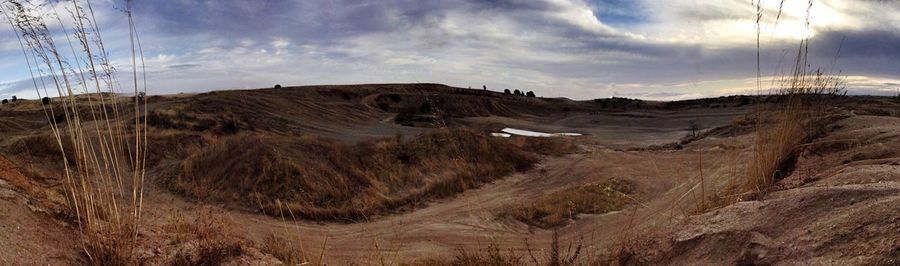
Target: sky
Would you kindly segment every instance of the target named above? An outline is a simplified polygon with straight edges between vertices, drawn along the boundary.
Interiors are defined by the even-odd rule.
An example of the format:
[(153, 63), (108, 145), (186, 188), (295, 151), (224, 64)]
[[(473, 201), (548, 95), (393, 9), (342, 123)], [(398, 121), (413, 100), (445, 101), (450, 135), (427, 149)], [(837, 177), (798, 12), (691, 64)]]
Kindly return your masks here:
[[(749, 0), (371, 0), (239, 1), (235, 0), (134, 0), (134, 15), (145, 56), (149, 95), (294, 85), (425, 82), (495, 90), (514, 89), (533, 91), (539, 96), (587, 99), (616, 96), (660, 100), (672, 100), (738, 94), (757, 94), (756, 9)], [(845, 76), (847, 91), (852, 94), (894, 95), (900, 86), (900, 1), (876, 0), (815, 0), (809, 9), (809, 0), (761, 0), (763, 9), (760, 44), (760, 65), (763, 77), (779, 76), (796, 52), (801, 39), (809, 38), (809, 64)], [(0, 97), (34, 97), (34, 89), (16, 37), (9, 25), (0, 25)], [(127, 24), (121, 0), (92, 0), (92, 4), (113, 63), (120, 72), (131, 68)], [(58, 13), (65, 14), (65, 3), (56, 3)], [(782, 12), (776, 24), (780, 5)]]

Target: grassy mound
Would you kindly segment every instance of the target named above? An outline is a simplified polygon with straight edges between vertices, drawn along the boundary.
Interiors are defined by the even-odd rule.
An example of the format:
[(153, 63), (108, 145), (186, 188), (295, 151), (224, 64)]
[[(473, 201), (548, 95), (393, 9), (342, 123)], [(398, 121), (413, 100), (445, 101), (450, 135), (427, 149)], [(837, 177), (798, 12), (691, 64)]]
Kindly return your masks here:
[(182, 161), (179, 173), (169, 175), (163, 182), (168, 188), (184, 195), (259, 209), (270, 214), (317, 220), (360, 221), (368, 217), (419, 205), (426, 200), (449, 196), (480, 185), (516, 171), (526, 170), (538, 161), (538, 157), (505, 139), (488, 137), (466, 130), (439, 130), (407, 140), (394, 138), (349, 145), (333, 140), (311, 137), (289, 139), (241, 134), (224, 138), (192, 153)]

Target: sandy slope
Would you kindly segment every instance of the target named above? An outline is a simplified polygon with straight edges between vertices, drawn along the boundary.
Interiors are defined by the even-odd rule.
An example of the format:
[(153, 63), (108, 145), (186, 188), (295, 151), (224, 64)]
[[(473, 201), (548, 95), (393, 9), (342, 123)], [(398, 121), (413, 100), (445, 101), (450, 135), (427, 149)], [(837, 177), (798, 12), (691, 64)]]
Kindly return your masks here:
[(12, 166), (4, 157), (0, 156), (0, 242), (2, 246), (0, 250), (0, 265), (53, 265), (75, 263), (79, 260), (77, 245), (73, 237), (74, 233), (70, 227), (57, 220), (35, 199), (22, 192), (24, 187), (28, 186), (26, 177)]
[(674, 225), (644, 245), (645, 250), (634, 257), (634, 262), (685, 265), (705, 264), (856, 265), (900, 265), (900, 152), (900, 117), (855, 116), (836, 123), (828, 135), (816, 141), (802, 154), (795, 172), (780, 182), (782, 188), (755, 201), (740, 202), (711, 212), (689, 218)]

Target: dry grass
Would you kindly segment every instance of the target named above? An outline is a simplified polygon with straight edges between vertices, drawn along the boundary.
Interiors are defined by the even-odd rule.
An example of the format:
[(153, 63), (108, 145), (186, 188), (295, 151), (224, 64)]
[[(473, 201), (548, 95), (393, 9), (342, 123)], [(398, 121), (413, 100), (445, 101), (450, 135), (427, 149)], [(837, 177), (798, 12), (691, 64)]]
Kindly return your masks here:
[(257, 208), (276, 216), (287, 210), (300, 218), (319, 220), (359, 221), (371, 216), (417, 206), (427, 200), (449, 196), (480, 185), (516, 171), (526, 170), (539, 160), (536, 156), (510, 143), (504, 139), (487, 137), (467, 130), (438, 130), (407, 140), (393, 138), (348, 145), (332, 140), (309, 136), (286, 140), (282, 138), (243, 134), (224, 138), (192, 153), (182, 162), (180, 172), (165, 178), (165, 186), (179, 193), (201, 199), (227, 202), (250, 208)]
[(264, 253), (272, 255), (287, 265), (299, 265), (305, 262), (308, 262), (307, 257), (302, 249), (298, 239), (294, 239), (275, 234), (270, 234), (264, 239), (260, 246), (260, 251)]
[[(757, 110), (757, 127), (753, 157), (750, 161), (746, 181), (741, 190), (746, 191), (765, 191), (778, 180), (789, 174), (798, 153), (799, 146), (819, 134), (823, 130), (826, 113), (825, 107), (828, 101), (844, 94), (844, 78), (839, 75), (828, 73), (822, 69), (812, 69), (808, 63), (809, 39), (803, 39), (800, 43), (793, 61), (793, 66), (788, 73), (782, 73), (779, 79), (772, 79), (774, 93), (785, 104), (779, 108), (775, 115), (774, 126), (766, 126), (761, 115), (761, 111)], [(762, 3), (756, 2), (757, 16), (757, 84), (761, 91), (762, 85), (759, 57), (759, 47), (761, 27), (760, 22), (763, 16)], [(812, 8), (814, 1), (810, 0), (807, 12)], [(835, 59), (836, 61), (841, 51), (837, 50)], [(809, 27), (809, 15), (805, 22)], [(780, 18), (780, 9), (775, 22)]]
[(782, 79), (779, 91), (782, 97), (786, 98), (785, 104), (774, 113), (775, 121), (772, 125), (764, 123), (760, 114), (758, 120), (753, 157), (749, 164), (747, 182), (744, 186), (744, 191), (763, 191), (769, 188), (778, 180), (789, 174), (798, 153), (800, 145), (807, 142), (821, 134), (829, 117), (825, 108), (828, 101), (832, 100), (843, 93), (843, 81), (841, 77), (825, 75), (819, 70), (808, 71), (805, 56), (806, 46), (801, 45), (796, 65), (791, 75)]
[(505, 214), (530, 225), (545, 228), (564, 226), (576, 218), (578, 214), (596, 214), (619, 210), (631, 200), (628, 195), (636, 192), (633, 184), (627, 181), (615, 179), (603, 183), (574, 187), (542, 196), (532, 202), (514, 207)]
[(590, 263), (582, 254), (583, 248), (582, 240), (568, 242), (568, 245), (562, 246), (559, 237), (558, 232), (554, 231), (551, 244), (548, 248), (533, 249), (526, 240), (524, 244), (525, 248), (524, 252), (511, 249), (503, 250), (495, 243), (491, 243), (484, 248), (473, 252), (462, 248), (458, 249), (457, 255), (450, 260), (428, 259), (415, 262), (407, 265), (430, 265), (453, 266), (479, 266), (483, 265), (500, 266), (536, 265), (557, 266), (586, 265), (600, 264), (597, 262)]
[(174, 248), (174, 253), (168, 258), (167, 265), (218, 265), (232, 258), (243, 254), (243, 247), (249, 244), (232, 233), (227, 222), (217, 215), (210, 212), (190, 219), (178, 214), (173, 215), (163, 226), (163, 230), (169, 240), (169, 245)]
[[(55, 96), (58, 101), (41, 106), (49, 125), (50, 140), (45, 136), (30, 139), (37, 152), (52, 150), (50, 143), (55, 143), (61, 159), (46, 162), (63, 164), (68, 207), (82, 235), (83, 251), (90, 263), (96, 265), (128, 265), (134, 262), (134, 251), (138, 243), (138, 231), (141, 221), (146, 144), (144, 122), (137, 118), (132, 121), (123, 118), (128, 113), (141, 113), (143, 105), (139, 101), (130, 102), (111, 95), (123, 92), (110, 61), (89, 1), (72, 1), (49, 6), (29, 1), (6, 0), (2, 4), (2, 13), (15, 32), (33, 80), (34, 88), (39, 97)], [(136, 34), (131, 15), (130, 1), (123, 10), (127, 15), (131, 37), (133, 86), (134, 95), (139, 94), (139, 82)], [(74, 32), (63, 31), (64, 41), (49, 30), (49, 23)], [(63, 8), (70, 16), (70, 25), (65, 25), (56, 8)]]

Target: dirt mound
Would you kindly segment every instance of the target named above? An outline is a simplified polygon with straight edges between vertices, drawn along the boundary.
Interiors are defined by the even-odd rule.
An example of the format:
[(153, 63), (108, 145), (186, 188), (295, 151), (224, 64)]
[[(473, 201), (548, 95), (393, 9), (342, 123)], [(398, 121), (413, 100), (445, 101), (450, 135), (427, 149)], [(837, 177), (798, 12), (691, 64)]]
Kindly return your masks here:
[(656, 247), (631, 258), (630, 263), (662, 263), (680, 265), (699, 264), (740, 264), (744, 265), (783, 264), (895, 265), (900, 262), (900, 172), (900, 160), (894, 152), (900, 144), (900, 139), (893, 133), (900, 129), (900, 119), (891, 117), (855, 116), (836, 123), (832, 127), (832, 131), (806, 148), (798, 160), (796, 170), (778, 184), (782, 190), (771, 193), (756, 201), (742, 202), (694, 217), (672, 228), (668, 237), (656, 238)]
[(163, 177), (162, 181), (169, 188), (182, 194), (201, 199), (234, 203), (240, 206), (260, 209), (270, 214), (279, 215), (290, 212), (297, 217), (318, 220), (337, 220), (356, 221), (405, 207), (414, 207), (429, 199), (445, 197), (496, 179), (513, 172), (525, 170), (538, 161), (536, 156), (504, 139), (487, 137), (467, 130), (445, 130), (426, 134), (407, 140), (396, 138), (349, 145), (333, 140), (309, 136), (291, 140), (253, 135), (240, 135), (220, 140), (190, 154), (181, 164), (180, 172)]

